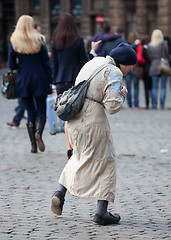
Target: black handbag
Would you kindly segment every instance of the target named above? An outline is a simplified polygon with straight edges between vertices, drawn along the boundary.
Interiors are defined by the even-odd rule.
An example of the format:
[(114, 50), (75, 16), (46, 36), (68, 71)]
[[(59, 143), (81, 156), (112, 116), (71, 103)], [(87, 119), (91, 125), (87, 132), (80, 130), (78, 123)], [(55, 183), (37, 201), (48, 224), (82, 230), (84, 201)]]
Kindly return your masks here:
[(4, 97), (8, 99), (15, 99), (16, 97), (16, 92), (15, 94), (16, 88), (16, 72), (15, 74), (12, 70), (8, 72), (3, 75), (2, 78), (1, 92)]
[(74, 119), (81, 110), (83, 106), (85, 97), (86, 96), (86, 92), (89, 86), (90, 81), (103, 69), (107, 66), (112, 65), (110, 64), (106, 64), (101, 66), (86, 80), (84, 80), (77, 85), (74, 86), (56, 97), (56, 102), (53, 107), (54, 111), (56, 111), (57, 116), (61, 119), (65, 121), (71, 120)]

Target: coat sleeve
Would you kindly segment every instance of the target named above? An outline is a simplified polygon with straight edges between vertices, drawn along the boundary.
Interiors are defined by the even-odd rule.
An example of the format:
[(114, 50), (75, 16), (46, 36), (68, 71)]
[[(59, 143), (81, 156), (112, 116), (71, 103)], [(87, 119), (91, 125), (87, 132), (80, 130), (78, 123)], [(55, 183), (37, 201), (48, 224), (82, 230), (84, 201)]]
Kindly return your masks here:
[(50, 58), (49, 58), (47, 49), (45, 45), (43, 44), (41, 48), (42, 54), (42, 60), (44, 67), (45, 70), (47, 74), (49, 81), (49, 83), (52, 83), (52, 70), (50, 62)]
[(80, 38), (79, 49), (79, 51), (81, 63), (82, 67), (88, 60), (88, 57), (86, 52), (84, 42), (82, 38)]
[(11, 70), (13, 70), (18, 69), (17, 58), (16, 53), (13, 49), (11, 42), (9, 43), (8, 56), (8, 65)]
[(104, 43), (102, 50), (102, 56), (106, 57), (108, 53), (107, 50), (108, 41)]
[(105, 109), (110, 113), (108, 114), (113, 114), (119, 111), (121, 108), (123, 104), (125, 99), (121, 93), (122, 80), (123, 76), (120, 70), (115, 67), (110, 69), (106, 82), (106, 84), (104, 90), (104, 97), (103, 102)]
[(169, 61), (169, 50), (168, 45), (166, 41), (165, 40), (163, 44), (164, 50), (164, 57), (166, 57)]
[(52, 75), (53, 83), (55, 83), (56, 78), (58, 70), (58, 66), (59, 68), (57, 58), (56, 53), (57, 55), (56, 51), (57, 51), (55, 47), (54, 49), (52, 42), (51, 43), (51, 51), (52, 55), (51, 56), (52, 70)]
[(119, 34), (111, 34), (105, 33), (102, 35), (102, 39), (101, 39), (103, 42), (116, 39), (121, 37), (121, 35)]
[(142, 65), (140, 64), (145, 64), (145, 59), (143, 57), (143, 49), (142, 45), (138, 45), (137, 50), (137, 64)]

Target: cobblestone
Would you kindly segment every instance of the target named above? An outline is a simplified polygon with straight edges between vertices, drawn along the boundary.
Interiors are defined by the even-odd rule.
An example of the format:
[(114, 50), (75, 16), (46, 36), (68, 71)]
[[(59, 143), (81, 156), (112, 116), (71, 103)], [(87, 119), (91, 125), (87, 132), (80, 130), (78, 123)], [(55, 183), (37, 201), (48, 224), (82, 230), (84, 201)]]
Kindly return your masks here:
[[(81, 200), (67, 193), (64, 208), (63, 215), (59, 216), (54, 215), (50, 209), (51, 197), (57, 186), (58, 179), (63, 168), (67, 161), (66, 156), (66, 142), (64, 133), (53, 136), (49, 135), (49, 127), (47, 121), (43, 137), (46, 145), (46, 150), (44, 153), (30, 154), (30, 145), (25, 126), (26, 120), (23, 119), (19, 128), (14, 130), (6, 127), (6, 122), (10, 120), (14, 114), (14, 108), (17, 104), (16, 100), (7, 100), (0, 96), (1, 107), (0, 110), (0, 122), (1, 126), (0, 137), (0, 162), (1, 166), (0, 179), (0, 240), (23, 240), (27, 239), (46, 240), (64, 239), (85, 240), (89, 239), (106, 240), (114, 239), (119, 240), (136, 239), (134, 240), (149, 239), (171, 239), (171, 170), (170, 164), (171, 158), (171, 111), (167, 108), (171, 106), (171, 92), (168, 84), (167, 102), (166, 100), (166, 110), (143, 110), (128, 109), (126, 103), (122, 111), (115, 115), (109, 117), (112, 133), (114, 140), (116, 152), (118, 169), (116, 196), (115, 203), (109, 205), (109, 211), (120, 213), (121, 217), (120, 224), (112, 226), (100, 226), (92, 224), (92, 219), (96, 209), (96, 202)], [(140, 105), (144, 105), (143, 90), (141, 82)]]

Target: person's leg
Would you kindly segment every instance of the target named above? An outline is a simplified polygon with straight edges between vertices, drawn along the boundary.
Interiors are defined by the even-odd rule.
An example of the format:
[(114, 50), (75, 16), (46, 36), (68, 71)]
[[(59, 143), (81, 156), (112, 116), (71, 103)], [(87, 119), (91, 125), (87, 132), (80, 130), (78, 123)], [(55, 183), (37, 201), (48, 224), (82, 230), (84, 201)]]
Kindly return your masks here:
[(15, 116), (13, 117), (12, 121), (8, 122), (7, 123), (8, 126), (13, 127), (17, 127), (15, 128), (19, 127), (22, 117), (23, 118), (25, 110), (25, 107), (23, 102), (22, 99), (18, 99), (18, 105), (15, 110), (16, 112)]
[(34, 101), (33, 97), (29, 97), (25, 98), (22, 98), (22, 100), (26, 108), (28, 117), (27, 120), (27, 124), (26, 124), (29, 136), (31, 143), (32, 149), (31, 147), (31, 152), (33, 153), (37, 153), (37, 146), (35, 138), (35, 122), (36, 112), (35, 108)]
[(22, 99), (18, 99), (18, 105), (16, 110), (16, 114), (13, 119), (13, 122), (17, 124), (18, 125), (20, 125), (20, 123), (24, 115), (25, 110), (25, 106), (23, 100)]
[(71, 146), (69, 141), (68, 130), (67, 125), (68, 125), (66, 121), (65, 123), (65, 134), (67, 142), (67, 153), (68, 159), (72, 156), (73, 152), (72, 146)]
[(152, 107), (156, 109), (157, 108), (157, 104), (158, 92), (158, 78), (160, 78), (156, 75), (154, 76), (152, 76)]
[(102, 216), (106, 214), (108, 205), (108, 201), (102, 200), (98, 200), (97, 204), (97, 208), (96, 213)]
[(139, 79), (137, 77), (133, 76), (134, 88), (134, 105), (137, 109), (139, 106)]
[(113, 215), (109, 212), (107, 212), (108, 202), (109, 201), (103, 200), (98, 200), (97, 205), (97, 210), (95, 215), (93, 221), (95, 224), (104, 225), (115, 224), (119, 222), (121, 218), (120, 217), (118, 214), (113, 214)]
[(63, 185), (59, 184), (58, 191), (57, 191), (53, 194), (52, 199), (51, 208), (52, 212), (58, 215), (61, 215), (62, 213), (64, 203), (65, 199), (65, 195), (67, 190)]
[(152, 78), (149, 76), (148, 88), (149, 92), (149, 106), (151, 101), (151, 106), (152, 104), (152, 92), (151, 94), (152, 88)]
[(149, 83), (148, 82), (149, 78), (146, 76), (144, 76), (144, 84), (145, 98), (146, 109), (150, 108), (149, 107)]
[(37, 96), (35, 97), (36, 113), (36, 130), (35, 137), (38, 144), (38, 146), (39, 150), (43, 152), (44, 150), (45, 152), (45, 146), (43, 141), (42, 138), (43, 133), (45, 124), (46, 122), (46, 97), (48, 96)]
[(127, 99), (128, 105), (131, 109), (132, 105), (132, 101), (131, 88), (132, 75), (133, 74), (129, 73), (125, 76), (126, 85), (128, 92), (127, 97), (126, 95)]
[(24, 104), (27, 111), (27, 115), (28, 115), (27, 120), (28, 124), (30, 122), (33, 122), (34, 124), (36, 116), (36, 111), (34, 103), (34, 101), (33, 97), (24, 97), (26, 98), (22, 98), (22, 100)]
[(164, 74), (163, 73), (161, 77), (161, 81), (160, 96), (160, 107), (163, 109), (165, 106), (166, 92), (167, 86), (167, 82), (168, 76)]

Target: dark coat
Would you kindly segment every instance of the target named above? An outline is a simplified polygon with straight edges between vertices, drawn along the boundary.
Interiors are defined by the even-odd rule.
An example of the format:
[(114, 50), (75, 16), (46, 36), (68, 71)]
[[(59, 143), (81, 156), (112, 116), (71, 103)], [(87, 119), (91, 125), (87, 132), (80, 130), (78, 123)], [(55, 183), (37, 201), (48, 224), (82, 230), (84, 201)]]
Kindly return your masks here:
[(55, 47), (51, 46), (52, 50), (52, 60), (53, 80), (53, 84), (68, 82), (73, 82), (73, 85), (78, 74), (83, 65), (88, 61), (87, 52), (86, 54), (84, 43), (82, 38), (79, 38), (71, 49), (66, 49), (59, 51), (58, 51)]
[(149, 78), (149, 74), (150, 66), (151, 62), (148, 54), (148, 45), (143, 45), (143, 57), (145, 60), (145, 64), (143, 65), (144, 69), (144, 79), (143, 77), (144, 80)]
[(112, 34), (106, 33), (103, 31), (101, 31), (98, 33), (90, 39), (89, 46), (89, 51), (91, 48), (91, 42), (95, 42), (101, 40), (101, 42), (100, 42), (96, 51), (96, 52), (98, 56), (102, 56), (102, 53), (103, 45), (106, 41), (115, 40), (118, 38), (122, 37), (121, 36), (120, 34)]
[(113, 40), (107, 41), (104, 43), (102, 50), (102, 54), (105, 58), (108, 54), (109, 56), (110, 51), (115, 48), (122, 42), (126, 43), (126, 42), (125, 38), (121, 37), (118, 38)]
[(11, 43), (9, 44), (8, 59), (8, 64), (9, 68), (13, 70), (18, 69), (18, 71), (16, 83), (16, 96), (19, 97), (41, 96), (46, 96), (46, 95), (51, 93), (51, 89), (50, 85), (52, 82), (52, 71), (48, 54), (47, 49), (45, 45), (42, 45), (40, 50), (38, 53), (34, 54), (21, 54), (17, 52), (14, 51)]

